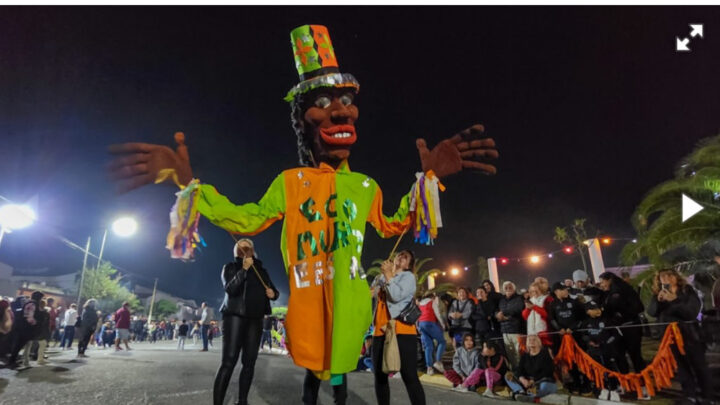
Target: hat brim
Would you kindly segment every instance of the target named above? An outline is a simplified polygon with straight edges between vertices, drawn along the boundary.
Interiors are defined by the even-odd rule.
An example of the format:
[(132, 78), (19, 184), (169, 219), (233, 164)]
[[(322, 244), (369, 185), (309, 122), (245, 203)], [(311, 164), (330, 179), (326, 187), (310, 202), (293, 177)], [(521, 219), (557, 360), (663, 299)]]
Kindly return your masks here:
[(340, 88), (347, 87), (354, 88), (358, 92), (360, 87), (359, 83), (352, 74), (346, 73), (332, 73), (320, 76), (300, 82), (289, 91), (284, 100), (288, 102), (292, 102), (298, 94), (303, 94), (315, 89), (323, 87), (331, 87)]

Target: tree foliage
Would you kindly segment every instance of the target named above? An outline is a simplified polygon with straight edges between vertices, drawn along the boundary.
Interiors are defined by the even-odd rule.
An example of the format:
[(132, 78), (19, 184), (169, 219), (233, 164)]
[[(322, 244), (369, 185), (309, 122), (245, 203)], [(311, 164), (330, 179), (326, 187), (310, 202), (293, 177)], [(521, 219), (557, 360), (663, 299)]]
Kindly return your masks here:
[(161, 319), (169, 317), (177, 313), (178, 309), (177, 304), (169, 300), (165, 299), (160, 299), (154, 303), (153, 308), (153, 319), (161, 320)]
[[(98, 302), (98, 309), (106, 313), (115, 311), (126, 301), (130, 303), (131, 308), (134, 312), (142, 310), (142, 306), (136, 296), (125, 287), (120, 284), (121, 278), (117, 270), (108, 262), (102, 262), (99, 268), (86, 268), (83, 282), (81, 300), (84, 301), (90, 298), (95, 298)], [(80, 284), (80, 280), (78, 280), (78, 285)]]
[(556, 227), (555, 230), (554, 241), (564, 246), (571, 245), (574, 249), (574, 253), (578, 255), (581, 259), (584, 271), (588, 273), (587, 263), (586, 258), (587, 246), (584, 241), (588, 240), (588, 235), (585, 228), (586, 218), (576, 218), (569, 227)]
[[(710, 241), (720, 239), (720, 217), (715, 209), (702, 211), (686, 221), (682, 222), (682, 193), (706, 207), (720, 208), (720, 135), (700, 141), (695, 149), (678, 164), (674, 178), (664, 182), (651, 189), (636, 208), (631, 221), (637, 233), (636, 243), (627, 243), (621, 254), (621, 261), (626, 265), (633, 265), (646, 258), (654, 267), (662, 267), (675, 264), (680, 261), (709, 261), (710, 257), (701, 258), (700, 249)], [(707, 267), (705, 262), (703, 266), (684, 269), (688, 272), (706, 271)], [(682, 260), (679, 255), (673, 252), (684, 251)]]

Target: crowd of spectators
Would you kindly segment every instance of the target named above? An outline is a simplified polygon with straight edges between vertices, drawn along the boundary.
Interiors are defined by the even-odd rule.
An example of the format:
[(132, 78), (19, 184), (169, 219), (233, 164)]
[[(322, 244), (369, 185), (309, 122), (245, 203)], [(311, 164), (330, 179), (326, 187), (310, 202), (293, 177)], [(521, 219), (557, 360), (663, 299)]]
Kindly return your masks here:
[[(499, 385), (506, 386), (513, 398), (520, 401), (537, 402), (541, 397), (557, 392), (560, 387), (573, 394), (619, 402), (625, 392), (616, 379), (605, 374), (602, 387), (597, 386), (574, 366), (555, 363), (554, 357), (558, 352), (565, 335), (569, 335), (589, 356), (609, 370), (623, 374), (640, 372), (648, 365), (642, 354), (642, 345), (646, 310), (637, 288), (628, 283), (628, 275), (619, 276), (610, 272), (602, 273), (594, 284), (583, 270), (576, 270), (571, 278), (550, 284), (544, 277), (538, 277), (525, 289), (519, 290), (513, 282), (505, 281), (498, 292), (491, 281), (486, 280), (473, 291), (463, 286), (440, 296), (430, 291), (415, 299), (420, 314), (416, 323), (423, 360), (420, 370), (429, 375), (442, 373), (458, 392), (474, 392), (485, 385), (484, 396), (495, 397), (493, 389)], [(713, 399), (713, 390), (705, 356), (706, 346), (700, 326), (701, 302), (695, 289), (676, 270), (662, 270), (657, 273), (647, 313), (663, 328), (670, 322), (678, 322), (685, 342), (685, 355), (673, 348), (678, 364), (677, 378), (683, 389), (686, 403), (698, 403)], [(372, 341), (366, 338), (362, 354), (358, 361), (358, 370), (373, 369)], [(645, 386), (636, 395), (642, 399), (650, 399)]]

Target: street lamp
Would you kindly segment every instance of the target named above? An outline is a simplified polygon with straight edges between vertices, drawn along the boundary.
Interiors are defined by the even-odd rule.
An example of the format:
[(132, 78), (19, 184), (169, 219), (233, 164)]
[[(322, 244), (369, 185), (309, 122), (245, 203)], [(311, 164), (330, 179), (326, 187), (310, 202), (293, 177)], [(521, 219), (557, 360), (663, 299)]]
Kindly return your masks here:
[[(119, 236), (126, 238), (131, 236), (136, 232), (138, 225), (134, 219), (130, 217), (120, 217), (113, 222), (111, 226), (114, 233)], [(80, 303), (80, 301), (84, 279), (86, 265), (91, 239), (92, 238), (88, 237), (83, 265), (77, 303)], [(96, 271), (98, 271), (100, 266), (107, 237), (107, 228), (105, 228), (96, 267)]]
[(36, 213), (27, 205), (7, 204), (0, 207), (0, 244), (5, 233), (10, 233), (14, 230), (23, 229), (33, 224), (37, 219)]

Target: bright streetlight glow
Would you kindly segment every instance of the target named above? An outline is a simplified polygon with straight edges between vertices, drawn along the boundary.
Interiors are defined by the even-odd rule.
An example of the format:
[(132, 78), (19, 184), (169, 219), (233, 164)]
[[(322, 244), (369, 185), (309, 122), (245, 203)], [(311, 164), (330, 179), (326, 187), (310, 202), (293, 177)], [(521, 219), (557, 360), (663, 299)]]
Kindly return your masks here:
[(538, 256), (531, 256), (530, 258), (530, 262), (534, 264), (536, 264), (540, 262), (540, 257)]
[(1, 226), (10, 230), (15, 230), (25, 228), (31, 225), (36, 221), (37, 217), (34, 211), (29, 206), (25, 205), (8, 204), (0, 207), (0, 226)]
[(603, 244), (608, 245), (611, 243), (611, 238), (605, 237), (607, 238), (603, 238), (602, 241)]
[(460, 270), (457, 268), (452, 268), (451, 271), (451, 275), (456, 276), (459, 274)]
[(136, 231), (138, 227), (137, 222), (133, 218), (127, 217), (122, 217), (113, 222), (112, 227), (113, 232), (119, 236), (124, 237), (128, 237), (133, 235)]

